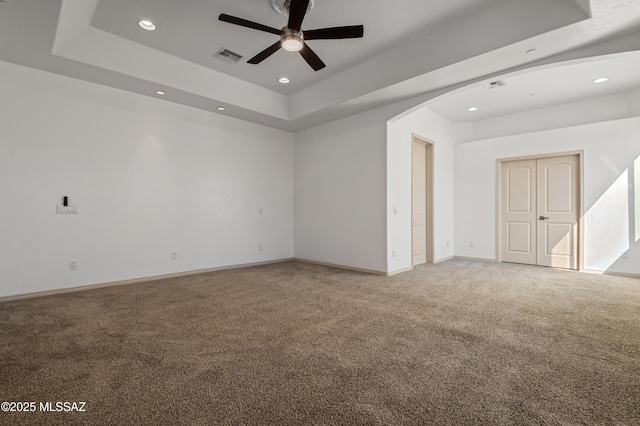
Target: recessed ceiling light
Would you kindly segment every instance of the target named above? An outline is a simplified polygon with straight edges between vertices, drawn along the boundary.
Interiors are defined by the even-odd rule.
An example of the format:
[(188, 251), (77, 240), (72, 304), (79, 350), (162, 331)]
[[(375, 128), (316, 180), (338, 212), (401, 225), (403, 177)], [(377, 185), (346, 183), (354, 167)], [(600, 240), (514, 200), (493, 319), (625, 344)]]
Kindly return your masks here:
[(600, 77), (602, 78), (598, 78), (593, 81), (594, 84), (598, 84), (606, 82), (610, 78), (606, 77)]
[(284, 84), (288, 84), (290, 82), (289, 78), (285, 77), (281, 77), (277, 80), (281, 83)]
[(474, 112), (478, 110), (478, 108), (476, 107), (471, 107), (467, 109), (467, 111), (472, 112)]
[(147, 30), (148, 31), (152, 31), (156, 29), (156, 26), (152, 21), (143, 19), (139, 21), (139, 26), (143, 29)]
[(221, 106), (216, 108), (218, 109), (216, 110), (223, 111), (225, 110), (225, 108)]
[(162, 96), (165, 95), (165, 92), (161, 90), (157, 90), (155, 93), (158, 95)]

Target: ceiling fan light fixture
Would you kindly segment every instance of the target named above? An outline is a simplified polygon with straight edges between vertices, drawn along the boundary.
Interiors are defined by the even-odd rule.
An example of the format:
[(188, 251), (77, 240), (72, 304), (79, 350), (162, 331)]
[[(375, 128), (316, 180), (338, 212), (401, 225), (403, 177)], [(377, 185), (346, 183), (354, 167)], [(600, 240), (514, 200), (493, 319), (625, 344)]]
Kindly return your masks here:
[(283, 49), (292, 52), (298, 52), (303, 48), (304, 44), (302, 31), (294, 31), (290, 29), (285, 27), (283, 30), (283, 34), (281, 37), (281, 45)]
[(303, 45), (302, 41), (298, 38), (284, 38), (282, 41), (282, 45), (283, 49), (284, 49), (291, 52), (297, 52), (301, 50), (303, 46)]

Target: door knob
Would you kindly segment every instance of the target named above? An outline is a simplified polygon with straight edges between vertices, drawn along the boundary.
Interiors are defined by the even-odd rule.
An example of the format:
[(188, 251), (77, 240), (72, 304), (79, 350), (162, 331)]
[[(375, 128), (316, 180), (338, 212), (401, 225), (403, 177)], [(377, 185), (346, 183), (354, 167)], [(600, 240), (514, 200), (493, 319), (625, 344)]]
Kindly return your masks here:
[(545, 220), (549, 219), (549, 217), (543, 216), (539, 216), (539, 220)]

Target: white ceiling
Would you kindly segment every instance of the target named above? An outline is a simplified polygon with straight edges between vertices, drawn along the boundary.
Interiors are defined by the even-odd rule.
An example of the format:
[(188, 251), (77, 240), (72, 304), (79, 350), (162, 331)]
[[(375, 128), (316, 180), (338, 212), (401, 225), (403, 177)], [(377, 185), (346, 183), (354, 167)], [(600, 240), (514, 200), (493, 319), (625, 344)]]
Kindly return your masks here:
[[(308, 42), (328, 66), (315, 73), (298, 54), (280, 51), (257, 66), (245, 61), (277, 40), (277, 36), (217, 21), (221, 12), (278, 28), (286, 24), (286, 18), (276, 13), (268, 0), (8, 0), (13, 7), (0, 4), (0, 59), (151, 96), (159, 89), (167, 92), (163, 99), (218, 113), (217, 106), (225, 106), (224, 114), (287, 130), (296, 131), (380, 105), (414, 97), (417, 103), (439, 92), (472, 83), (470, 88), (433, 103), (431, 107), (452, 120), (466, 121), (553, 104), (578, 97), (597, 96), (638, 86), (638, 58), (623, 59), (615, 55), (605, 60), (577, 61), (574, 68), (561, 66), (539, 67), (539, 72), (510, 74), (506, 86), (488, 92), (478, 84), (519, 69), (587, 56), (640, 49), (640, 0), (401, 0), (315, 0), (315, 6), (303, 23), (303, 29), (361, 24), (365, 25), (365, 38), (348, 40), (317, 40)], [(244, 55), (240, 62), (232, 66), (211, 57), (222, 46)], [(590, 76), (607, 73), (612, 79), (593, 92)], [(141, 30), (136, 23), (142, 18), (152, 19), (158, 27), (153, 33)], [(286, 86), (276, 83), (279, 76), (288, 76), (293, 82)], [(466, 110), (472, 103), (482, 109), (470, 117)], [(536, 54), (525, 53), (535, 47)]]
[[(502, 0), (476, 0), (440, 1), (410, 0), (399, 1), (377, 0), (316, 0), (312, 11), (305, 16), (302, 30), (348, 25), (365, 25), (365, 35), (362, 39), (309, 41), (309, 46), (327, 63), (327, 68), (315, 73), (299, 55), (281, 50), (259, 65), (245, 64), (247, 60), (278, 40), (278, 36), (218, 21), (220, 12), (236, 16), (279, 29), (286, 25), (287, 18), (274, 11), (269, 0), (220, 1), (202, 0), (101, 0), (91, 23), (95, 27), (186, 60), (245, 80), (284, 94), (290, 94), (355, 65), (405, 42), (423, 35), (435, 27), (465, 17)], [(244, 56), (241, 64), (231, 65), (215, 59), (211, 56), (223, 46)], [(153, 32), (141, 31), (137, 24), (140, 18), (151, 19), (159, 27)], [(282, 76), (289, 76), (292, 82), (286, 86), (276, 81)]]
[[(503, 76), (499, 79), (505, 85), (489, 89), (487, 84), (496, 79), (488, 79), (440, 97), (428, 103), (429, 109), (454, 122), (469, 122), (561, 104), (628, 91), (640, 87), (640, 51), (564, 62), (551, 67), (547, 66), (525, 70)], [(598, 78), (609, 78), (605, 83), (593, 83)], [(479, 108), (475, 111), (467, 111), (471, 107)]]

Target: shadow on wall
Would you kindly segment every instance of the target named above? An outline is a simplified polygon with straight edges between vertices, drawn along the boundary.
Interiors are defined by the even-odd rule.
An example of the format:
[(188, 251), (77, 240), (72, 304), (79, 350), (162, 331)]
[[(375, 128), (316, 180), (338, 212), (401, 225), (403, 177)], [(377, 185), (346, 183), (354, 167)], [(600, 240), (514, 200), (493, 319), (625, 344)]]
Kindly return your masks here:
[(588, 246), (586, 251), (592, 260), (587, 259), (586, 265), (588, 269), (607, 271), (623, 271), (630, 268), (628, 257), (629, 253), (640, 249), (640, 154), (627, 165), (627, 167), (594, 204), (588, 208), (584, 217), (584, 221), (587, 232), (591, 229), (597, 229), (598, 239), (591, 233), (591, 241), (587, 241)]

